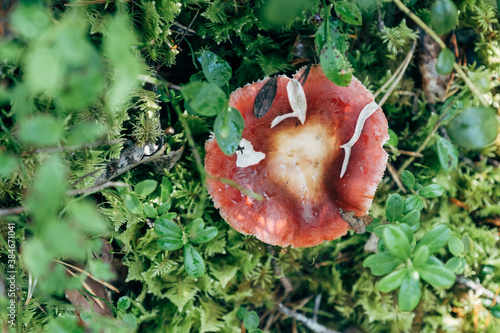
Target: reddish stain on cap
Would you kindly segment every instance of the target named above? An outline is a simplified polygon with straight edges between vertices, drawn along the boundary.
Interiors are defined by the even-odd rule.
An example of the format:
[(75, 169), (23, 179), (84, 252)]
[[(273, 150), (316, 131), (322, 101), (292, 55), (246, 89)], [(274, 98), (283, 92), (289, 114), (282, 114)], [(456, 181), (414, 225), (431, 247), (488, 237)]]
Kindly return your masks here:
[[(256, 96), (268, 79), (240, 88), (230, 95), (230, 105), (239, 110), (245, 121), (243, 137), (251, 143), (255, 151), (264, 153), (265, 157), (256, 164), (245, 167), (236, 166), (236, 154), (227, 157), (219, 148), (213, 137), (206, 144), (205, 170), (212, 178), (207, 180), (208, 190), (222, 217), (239, 232), (254, 235), (263, 242), (279, 246), (310, 247), (346, 235), (349, 225), (341, 218), (339, 207), (346, 211), (354, 211), (357, 216), (366, 215), (370, 207), (377, 187), (384, 173), (388, 156), (382, 146), (388, 139), (387, 121), (380, 107), (366, 120), (360, 138), (352, 148), (346, 174), (340, 179), (341, 168), (345, 155), (341, 145), (347, 143), (353, 135), (359, 114), (364, 107), (374, 100), (372, 94), (354, 77), (349, 87), (339, 87), (326, 78), (320, 66), (312, 66), (303, 87), (307, 102), (306, 120), (303, 126), (297, 117), (284, 119), (271, 130), (271, 123), (276, 117), (293, 112), (287, 94), (288, 76), (279, 76), (277, 82), (277, 93), (269, 111), (259, 119), (254, 116), (253, 109)], [(243, 187), (263, 196), (261, 201), (247, 196), (237, 189), (216, 179), (220, 177), (230, 179)], [(293, 78), (299, 79), (305, 70), (300, 70)]]

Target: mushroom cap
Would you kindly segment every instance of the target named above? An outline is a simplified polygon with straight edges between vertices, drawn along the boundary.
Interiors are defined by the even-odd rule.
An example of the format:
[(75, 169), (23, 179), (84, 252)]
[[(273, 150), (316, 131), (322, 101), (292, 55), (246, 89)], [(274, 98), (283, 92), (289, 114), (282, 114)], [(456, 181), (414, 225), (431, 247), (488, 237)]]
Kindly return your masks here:
[[(382, 146), (389, 139), (387, 121), (380, 107), (366, 120), (359, 139), (352, 149), (349, 163), (345, 175), (339, 178), (345, 152), (340, 146), (348, 142), (353, 135), (359, 114), (364, 107), (374, 100), (372, 94), (354, 76), (348, 87), (338, 87), (327, 78), (319, 65), (312, 65), (303, 87), (307, 101), (306, 121), (302, 125), (297, 117), (285, 119), (271, 129), (271, 123), (276, 117), (292, 112), (287, 93), (288, 76), (279, 76), (277, 80), (277, 91), (271, 107), (263, 117), (257, 119), (253, 112), (255, 98), (268, 79), (242, 87), (230, 95), (230, 105), (239, 110), (246, 123), (242, 137), (252, 143), (254, 151), (264, 153), (265, 157), (256, 164), (245, 167), (236, 167), (236, 154), (227, 157), (219, 148), (214, 137), (206, 143), (205, 171), (211, 176), (207, 181), (207, 186), (216, 208), (220, 208), (220, 214), (231, 226), (241, 233), (254, 235), (263, 242), (279, 246), (310, 247), (345, 235), (350, 227), (341, 217), (340, 210), (355, 212), (356, 217), (366, 215), (370, 207), (377, 187), (384, 173), (388, 156)], [(244, 194), (236, 188), (221, 182), (219, 178), (226, 178), (264, 197), (260, 201)], [(298, 80), (303, 73), (303, 68), (293, 76)]]

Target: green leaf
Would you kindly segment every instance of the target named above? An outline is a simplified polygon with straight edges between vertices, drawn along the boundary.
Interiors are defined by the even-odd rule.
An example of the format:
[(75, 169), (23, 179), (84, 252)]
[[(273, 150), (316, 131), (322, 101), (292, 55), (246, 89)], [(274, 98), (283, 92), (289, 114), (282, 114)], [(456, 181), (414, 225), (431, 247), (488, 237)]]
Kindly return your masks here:
[(92, 259), (87, 262), (88, 271), (95, 277), (102, 280), (109, 281), (115, 279), (116, 277), (115, 273), (111, 270), (111, 266), (110, 263), (105, 262), (101, 260), (92, 260)]
[(425, 245), (422, 246), (421, 246), (414, 252), (414, 256), (412, 261), (414, 266), (417, 267), (421, 266), (426, 265), (427, 261), (429, 260), (430, 254), (429, 248)]
[(391, 225), (384, 229), (383, 235), (386, 246), (391, 253), (397, 258), (404, 260), (408, 259), (410, 255), (410, 245), (408, 239), (406, 235), (400, 228), (393, 225)]
[(455, 256), (459, 256), (463, 253), (464, 249), (464, 245), (462, 241), (458, 238), (455, 236), (451, 236), (448, 242), (449, 249), (451, 253)]
[(388, 145), (395, 147), (399, 144), (399, 140), (398, 136), (392, 129), (388, 129), (389, 139), (386, 143)]
[(338, 18), (342, 21), (348, 24), (357, 25), (362, 25), (362, 18), (361, 13), (359, 9), (355, 3), (344, 1), (339, 1), (334, 4), (336, 13)]
[(183, 240), (179, 238), (167, 236), (168, 237), (162, 237), (157, 240), (157, 244), (162, 250), (169, 251), (174, 251), (180, 249), (184, 244)]
[(372, 275), (379, 276), (387, 274), (395, 269), (398, 265), (402, 263), (402, 260), (387, 252), (382, 253), (378, 253), (370, 256), (363, 261), (363, 267), (367, 267), (370, 268)]
[(123, 321), (130, 329), (135, 330), (137, 327), (137, 318), (132, 314), (128, 313), (124, 315), (122, 319)]
[(436, 70), (439, 74), (443, 75), (447, 75), (451, 73), (453, 71), (453, 67), (455, 62), (455, 56), (453, 52), (448, 48), (444, 48), (446, 49), (441, 50), (437, 58), (436, 66)]
[(97, 206), (90, 201), (86, 201), (80, 200), (72, 203), (69, 207), (69, 211), (74, 220), (78, 223), (79, 228), (83, 230), (92, 235), (98, 235), (107, 232), (107, 223), (103, 216), (98, 212)]
[(170, 202), (166, 202), (162, 204), (157, 208), (157, 212), (159, 215), (163, 215), (165, 214), (169, 211), (171, 207), (171, 203)]
[(415, 179), (414, 175), (410, 172), (406, 170), (401, 173), (401, 178), (404, 185), (407, 189), (412, 190), (415, 188)]
[(196, 234), (189, 238), (190, 243), (200, 244), (208, 242), (216, 237), (218, 233), (218, 229), (215, 227), (209, 227), (205, 229), (196, 233)]
[(0, 177), (7, 177), (13, 172), (14, 172), (18, 165), (18, 161), (16, 157), (12, 154), (7, 152), (0, 152)]
[(196, 115), (207, 116), (215, 116), (224, 109), (228, 102), (226, 95), (217, 85), (199, 81), (183, 86), (181, 92), (183, 96), (188, 104), (188, 111)]
[(463, 273), (464, 270), (466, 265), (466, 261), (464, 258), (456, 257), (452, 257), (451, 259), (446, 262), (445, 267), (451, 271), (457, 274), (459, 274)]
[(422, 295), (421, 286), (420, 280), (417, 272), (413, 271), (408, 274), (402, 283), (399, 292), (398, 299), (398, 303), (401, 311), (412, 311), (418, 304)]
[(123, 311), (127, 310), (130, 306), (131, 302), (129, 297), (127, 296), (123, 296), (119, 298), (117, 302), (117, 308), (122, 311)]
[(328, 79), (337, 85), (341, 87), (346, 87), (350, 84), (352, 77), (352, 70), (346, 58), (338, 50), (333, 47), (324, 46), (320, 53), (320, 63), (324, 73)]
[(435, 286), (440, 287), (449, 287), (453, 285), (455, 281), (455, 274), (447, 268), (434, 265), (423, 265), (416, 268), (419, 273), (421, 278), (427, 282)]
[(46, 246), (42, 240), (38, 238), (31, 238), (25, 242), (22, 253), (22, 257), (26, 268), (32, 273), (34, 277), (39, 277), (46, 272), (47, 272), (53, 259)]
[(383, 231), (391, 224), (383, 224), (385, 225), (380, 225), (375, 227), (373, 231), (378, 237), (383, 237)]
[(62, 123), (50, 115), (46, 114), (23, 119), (20, 123), (18, 134), (19, 140), (24, 143), (39, 146), (44, 146), (57, 145), (62, 137), (63, 129)]
[(494, 109), (481, 106), (469, 107), (451, 120), (447, 128), (447, 131), (452, 140), (462, 147), (469, 149), (481, 149), (492, 143), (496, 138), (498, 134), (498, 126), (497, 113)]
[(430, 255), (428, 260), (427, 263), (429, 265), (433, 265), (443, 267), (445, 267), (444, 263), (440, 260), (439, 259), (432, 255)]
[(40, 4), (34, 2), (32, 3), (20, 3), (12, 14), (11, 22), (12, 28), (16, 33), (25, 38), (28, 39), (34, 38), (40, 36), (52, 23), (50, 12), (45, 7)]
[(196, 234), (204, 229), (205, 225), (205, 224), (202, 218), (198, 218), (194, 220), (185, 228), (185, 231), (186, 235), (190, 238), (195, 236)]
[(439, 136), (436, 142), (436, 150), (440, 164), (444, 172), (450, 172), (457, 168), (458, 161), (458, 157), (459, 153), (456, 147), (448, 140)]
[(341, 23), (336, 20), (330, 18), (328, 22), (329, 33), (327, 35), (325, 25), (327, 20), (324, 20), (318, 28), (315, 35), (315, 47), (318, 53), (326, 46), (329, 47), (333, 47), (338, 50), (341, 54), (345, 54), (349, 48), (349, 44), (345, 36), (342, 32)]
[[(168, 202), (172, 193), (173, 187), (170, 181), (167, 177), (163, 177), (162, 179), (161, 188), (161, 202), (166, 203)], [(169, 208), (167, 210), (171, 208), (169, 206)], [(165, 213), (160, 213), (163, 214)]]
[(400, 287), (403, 282), (408, 274), (408, 270), (405, 268), (406, 269), (401, 269), (393, 272), (389, 274), (380, 280), (377, 284), (377, 290), (378, 290), (385, 293), (390, 292)]
[(143, 206), (145, 215), (149, 218), (154, 218), (158, 217), (158, 213), (157, 212), (151, 205), (147, 204), (146, 204)]
[(381, 221), (379, 219), (375, 218), (374, 218), (371, 223), (367, 226), (366, 227), (366, 232), (374, 232), (374, 230), (375, 228), (380, 226), (381, 225)]
[(237, 309), (236, 316), (239, 320), (243, 321), (247, 313), (247, 309), (245, 307), (241, 306)]
[(145, 197), (153, 192), (156, 188), (158, 184), (158, 182), (154, 180), (149, 179), (140, 182), (135, 186), (134, 191), (137, 195), (144, 197)]
[(103, 136), (106, 131), (106, 126), (99, 123), (86, 122), (82, 122), (77, 124), (70, 130), (68, 138), (68, 143), (72, 145), (79, 145), (87, 143), (91, 143), (97, 140)]
[(450, 235), (450, 231), (448, 227), (444, 224), (440, 224), (425, 234), (423, 238), (417, 243), (417, 248), (423, 245), (427, 245), (431, 254), (436, 252), (444, 246), (445, 246), (449, 239)]
[(436, 0), (431, 8), (431, 22), (433, 30), (439, 35), (443, 35), (449, 33), (454, 27), (457, 23), (458, 15), (458, 11), (456, 5), (450, 0)]
[(232, 69), (228, 62), (222, 59), (217, 55), (212, 52), (208, 51), (204, 51), (201, 56), (201, 64), (203, 72), (208, 81), (220, 87), (224, 86), (228, 83), (232, 76)]
[(143, 207), (141, 202), (138, 197), (134, 194), (127, 194), (124, 201), (126, 208), (132, 213), (138, 215), (142, 214), (143, 210)]
[(407, 198), (404, 202), (404, 209), (402, 213), (407, 214), (412, 211), (416, 210), (417, 211), (421, 211), (423, 208), (423, 202), (422, 197), (421, 199), (419, 195), (414, 194)]
[(395, 222), (403, 213), (403, 201), (402, 197), (398, 194), (393, 194), (391, 195), (390, 195), (385, 205), (385, 210), (386, 216), (389, 222)]
[(205, 271), (205, 264), (203, 259), (198, 252), (191, 244), (187, 243), (184, 247), (184, 267), (186, 272), (190, 277), (195, 278), (199, 278), (204, 275)]
[(500, 304), (497, 304), (492, 307), (491, 307), (490, 311), (493, 317), (494, 316), (496, 318), (500, 318)]
[(410, 226), (406, 224), (402, 223), (398, 225), (398, 229), (399, 227), (405, 234), (410, 244), (414, 241), (414, 237), (413, 232)]
[(420, 227), (420, 218), (421, 214), (420, 211), (416, 210), (412, 210), (401, 218), (400, 221), (402, 223), (408, 224), (413, 232), (416, 232)]
[(245, 318), (244, 316), (243, 324), (246, 329), (250, 331), (251, 330), (257, 329), (260, 321), (260, 319), (258, 315), (255, 311), (251, 311), (251, 312), (246, 313)]
[(243, 118), (238, 110), (230, 106), (228, 109), (219, 113), (215, 120), (214, 127), (215, 137), (219, 147), (228, 157), (235, 153), (241, 140), (244, 127), (244, 122)]
[(441, 196), (444, 192), (444, 187), (438, 184), (433, 184), (426, 186), (420, 190), (419, 191), (419, 195), (422, 197), (429, 198), (433, 198)]
[(183, 233), (182, 235), (182, 231), (180, 228), (176, 223), (172, 221), (167, 219), (159, 218), (160, 219), (156, 219), (154, 229), (155, 227), (155, 233), (156, 233), (158, 237), (169, 237), (178, 239), (182, 239)]

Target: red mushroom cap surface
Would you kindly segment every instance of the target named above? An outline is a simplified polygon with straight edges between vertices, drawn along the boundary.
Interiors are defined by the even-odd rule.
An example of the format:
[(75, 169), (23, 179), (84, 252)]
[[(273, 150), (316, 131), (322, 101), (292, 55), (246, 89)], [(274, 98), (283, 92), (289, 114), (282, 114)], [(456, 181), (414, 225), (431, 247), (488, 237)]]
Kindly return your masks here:
[[(249, 141), (256, 152), (264, 153), (265, 157), (255, 164), (240, 168), (236, 164), (238, 153), (228, 156), (221, 152), (214, 137), (206, 143), (205, 169), (210, 176), (207, 181), (208, 190), (222, 217), (239, 232), (254, 235), (263, 242), (279, 246), (310, 247), (345, 235), (350, 227), (341, 217), (340, 210), (355, 212), (356, 216), (365, 216), (370, 207), (377, 187), (384, 173), (388, 156), (382, 146), (388, 139), (388, 127), (386, 118), (380, 108), (367, 118), (358, 141), (352, 147), (348, 166), (342, 178), (340, 174), (346, 151), (339, 146), (347, 143), (353, 136), (359, 115), (365, 106), (374, 101), (372, 94), (354, 77), (348, 87), (338, 87), (327, 78), (319, 65), (313, 65), (303, 86), (307, 103), (306, 119), (303, 125), (297, 117), (286, 118), (271, 129), (271, 123), (276, 117), (293, 112), (287, 92), (287, 84), (292, 80), (285, 76), (279, 76), (277, 80), (277, 91), (271, 107), (265, 115), (258, 119), (253, 113), (255, 98), (268, 79), (242, 87), (231, 94), (230, 105), (240, 111), (245, 122), (242, 138)], [(222, 183), (221, 178), (226, 178), (264, 197), (260, 201), (244, 194), (235, 187)], [(293, 76), (298, 80), (303, 73), (304, 68)]]

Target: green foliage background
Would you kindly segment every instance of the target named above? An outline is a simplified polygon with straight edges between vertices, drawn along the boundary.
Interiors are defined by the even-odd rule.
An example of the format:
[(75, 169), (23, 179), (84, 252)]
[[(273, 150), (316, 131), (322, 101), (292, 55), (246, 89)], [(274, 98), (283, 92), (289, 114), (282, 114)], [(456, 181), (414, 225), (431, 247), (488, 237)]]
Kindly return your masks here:
[[(242, 319), (236, 314), (241, 307), (259, 314), (261, 330), (292, 331), (293, 320), (284, 316), (266, 328), (266, 323), (276, 314), (280, 301), (312, 317), (315, 295), (323, 294), (317, 321), (339, 331), (354, 327), (363, 332), (396, 332), (475, 331), (500, 332), (500, 321), (490, 316), (491, 301), (460, 285), (446, 289), (424, 284), (421, 302), (413, 312), (399, 311), (396, 292), (382, 293), (375, 288), (378, 279), (361, 263), (370, 255), (363, 250), (370, 234), (357, 235), (353, 232), (340, 239), (307, 249), (277, 249), (236, 232), (223, 221), (210, 201), (187, 134), (191, 134), (198, 155), (204, 156), (203, 147), (216, 119), (180, 112), (184, 99), (176, 87), (205, 78), (198, 60), (205, 49), (229, 62), (234, 76), (222, 89), (226, 93), (247, 83), (278, 73), (293, 74), (299, 67), (291, 51), (298, 36), (314, 35), (324, 14), (319, 1), (310, 1), (279, 28), (266, 23), (265, 1), (138, 0), (130, 1), (22, 1), (12, 6), (0, 46), (0, 211), (22, 207), (20, 211), (0, 216), (1, 254), (1, 279), (6, 280), (9, 224), (15, 224), (17, 260), (17, 328), (8, 328), (7, 306), (8, 299), (0, 283), (0, 320), (5, 331), (32, 332), (84, 332), (75, 310), (90, 331), (191, 332), (241, 332)], [(431, 141), (409, 168), (420, 184), (439, 184), (445, 188), (442, 197), (424, 199), (418, 239), (438, 224), (444, 224), (464, 245), (462, 275), (494, 291), (500, 286), (500, 262), (498, 229), (487, 222), (500, 220), (500, 174), (498, 164), (499, 145), (494, 143), (480, 150), (458, 149), (454, 163), (448, 168), (439, 164), (439, 142), (446, 133), (432, 131), (438, 121), (445, 125), (449, 117), (441, 119), (450, 101), (430, 105), (421, 89), (419, 71), (413, 63), (383, 107), (395, 136), (388, 147), (391, 163), (398, 167), (410, 158), (402, 152), (417, 150), (428, 137)], [(378, 90), (393, 74), (421, 33), (391, 1), (357, 0), (364, 21), (362, 26), (344, 25), (350, 46), (347, 54), (355, 75), (372, 91)], [(458, 29), (471, 29), (476, 37), (469, 46), (475, 59), (466, 67), (470, 80), (494, 108), (499, 108), (500, 96), (498, 88), (500, 57), (497, 7), (487, 1), (467, 0), (455, 2), (460, 10)], [(198, 217), (219, 231), (214, 240), (194, 246), (206, 263), (206, 273), (196, 280), (185, 272), (183, 250), (163, 251), (158, 245), (154, 226), (155, 211), (164, 210), (182, 229)], [(170, 169), (149, 164), (141, 164), (117, 178), (117, 187), (84, 191), (95, 185), (107, 162), (120, 156), (120, 151), (131, 144), (141, 147), (158, 142), (165, 147), (165, 155), (186, 146), (181, 159)], [(112, 316), (100, 316), (88, 305), (73, 305), (64, 298), (68, 290), (83, 290), (84, 274), (68, 275), (56, 260), (78, 264), (94, 276), (117, 285), (121, 292), (111, 294)], [(457, 98), (450, 108), (454, 113), (479, 104), (468, 86), (457, 76), (450, 88)], [(379, 187), (370, 216), (386, 221), (384, 206), (390, 193), (399, 191), (388, 174)], [(103, 241), (110, 243), (114, 257), (127, 267), (126, 274), (120, 274), (113, 265), (99, 259)], [(430, 23), (431, 1), (404, 1), (424, 22)], [(151, 193), (139, 191), (136, 185), (149, 178), (158, 184)], [(444, 262), (454, 257), (445, 247), (435, 255)], [(285, 275), (294, 289), (287, 293), (282, 283)], [(34, 289), (31, 300), (25, 305), (30, 289)], [(182, 33), (188, 25), (194, 32)], [(298, 324), (298, 331), (308, 331)]]

